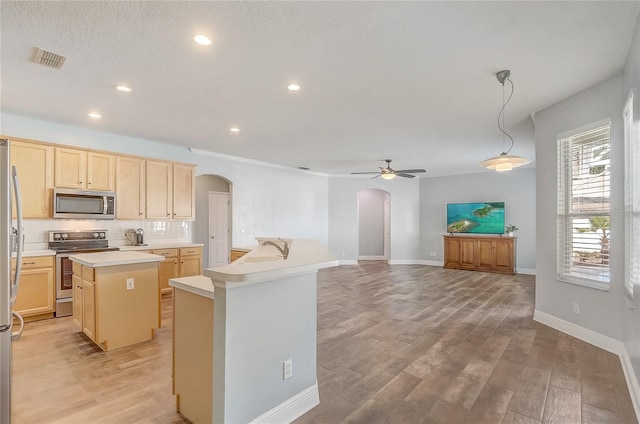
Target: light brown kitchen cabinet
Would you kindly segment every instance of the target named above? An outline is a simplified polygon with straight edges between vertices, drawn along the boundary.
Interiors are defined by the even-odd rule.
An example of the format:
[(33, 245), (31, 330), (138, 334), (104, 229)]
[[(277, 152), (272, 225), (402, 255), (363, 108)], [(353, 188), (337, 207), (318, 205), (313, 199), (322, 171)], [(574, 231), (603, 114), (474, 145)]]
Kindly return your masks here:
[(58, 188), (63, 188), (108, 191), (113, 191), (115, 184), (115, 171), (114, 167), (115, 161), (113, 155), (76, 149), (72, 149), (57, 147), (55, 149), (55, 171), (54, 186)]
[(141, 220), (145, 218), (145, 161), (141, 159), (124, 156), (116, 156), (116, 219), (136, 219)]
[(487, 236), (483, 237), (463, 236), (444, 236), (444, 268), (469, 270), (509, 274), (515, 274), (515, 238), (511, 237), (493, 237)]
[(232, 262), (240, 258), (246, 254), (249, 253), (245, 250), (239, 249), (233, 249), (233, 247), (230, 251), (230, 262)]
[(195, 219), (195, 169), (192, 165), (173, 164), (173, 218), (183, 220), (191, 220)]
[(75, 324), (82, 330), (83, 324), (83, 301), (82, 297), (83, 293), (83, 283), (81, 275), (81, 265), (77, 263), (73, 262), (72, 265), (73, 273), (72, 277), (73, 291), (73, 319)]
[[(118, 265), (93, 268), (73, 262), (74, 281), (82, 280), (81, 289), (74, 291), (74, 302), (80, 301), (81, 305), (74, 305), (74, 321), (80, 324), (83, 333), (99, 346), (102, 350), (107, 351), (154, 338), (158, 317), (158, 275), (156, 262)], [(126, 281), (130, 278), (134, 280), (134, 289), (128, 289)]]
[(158, 276), (159, 274), (159, 286), (160, 296), (164, 293), (170, 293), (172, 290), (168, 283), (169, 279), (175, 278), (179, 276), (179, 268), (178, 249), (155, 249), (150, 252), (153, 254), (160, 255), (165, 257), (165, 261), (159, 263)]
[(171, 163), (166, 162), (146, 161), (146, 218), (151, 219), (160, 219), (164, 220), (173, 218), (173, 167)]
[(202, 247), (191, 247), (189, 248), (179, 248), (179, 277), (183, 277), (197, 275), (202, 275)]
[[(24, 219), (47, 219), (51, 217), (51, 194), (53, 185), (54, 151), (53, 146), (10, 138), (10, 161), (12, 166), (16, 166), (20, 184), (22, 201), (22, 211)], [(15, 203), (12, 210), (15, 219)]]
[[(54, 256), (43, 256), (41, 257), (27, 257), (22, 259), (22, 267), (20, 275), (19, 288), (16, 299), (12, 309), (21, 314), (26, 321), (41, 319), (52, 318), (55, 310)], [(16, 259), (12, 259), (11, 263), (12, 267), (12, 273), (15, 273)]]

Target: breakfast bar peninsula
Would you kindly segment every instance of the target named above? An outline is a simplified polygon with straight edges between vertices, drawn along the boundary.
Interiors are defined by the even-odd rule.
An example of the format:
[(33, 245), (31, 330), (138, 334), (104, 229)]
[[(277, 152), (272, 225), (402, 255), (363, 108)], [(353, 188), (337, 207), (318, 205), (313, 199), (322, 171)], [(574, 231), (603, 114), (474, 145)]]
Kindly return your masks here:
[(133, 251), (76, 254), (69, 257), (73, 262), (73, 312), (74, 320), (86, 335), (104, 351), (110, 350), (152, 339), (158, 326), (159, 301), (158, 292), (158, 263), (165, 260), (163, 256)]
[[(223, 424), (271, 422), (278, 423), (290, 422), (319, 403), (316, 369), (317, 333), (317, 270), (338, 265), (337, 258), (316, 240), (275, 238), (257, 238), (258, 246), (227, 266), (204, 269), (204, 276), (169, 280), (174, 289), (174, 380), (178, 411), (193, 422), (213, 422)], [(208, 391), (192, 389), (205, 386)]]

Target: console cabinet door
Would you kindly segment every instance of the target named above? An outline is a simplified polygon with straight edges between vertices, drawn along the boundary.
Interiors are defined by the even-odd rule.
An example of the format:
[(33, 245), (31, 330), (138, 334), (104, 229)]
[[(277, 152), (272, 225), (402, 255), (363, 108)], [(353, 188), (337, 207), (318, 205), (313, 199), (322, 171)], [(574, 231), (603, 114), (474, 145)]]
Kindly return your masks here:
[(470, 269), (472, 270), (476, 268), (475, 240), (469, 239), (461, 239), (460, 244), (460, 251), (461, 249), (460, 257), (460, 269)]
[(515, 250), (514, 239), (505, 239), (496, 242), (495, 255), (495, 264), (494, 268), (497, 272), (514, 273), (514, 264)]
[(480, 271), (487, 271), (492, 272), (495, 268), (495, 247), (496, 243), (492, 240), (477, 240), (477, 269)]

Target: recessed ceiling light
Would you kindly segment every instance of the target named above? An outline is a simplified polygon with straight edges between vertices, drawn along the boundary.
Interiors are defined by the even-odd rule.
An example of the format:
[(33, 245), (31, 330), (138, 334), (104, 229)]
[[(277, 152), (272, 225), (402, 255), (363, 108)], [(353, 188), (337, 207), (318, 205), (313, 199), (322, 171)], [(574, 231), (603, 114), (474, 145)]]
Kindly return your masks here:
[(231, 129), (230, 127), (230, 131), (236, 133), (240, 131), (240, 129), (236, 127), (232, 127)]
[(291, 91), (296, 91), (300, 90), (301, 87), (297, 84), (289, 84), (287, 88)]
[(130, 92), (133, 90), (129, 87), (124, 85), (119, 85), (115, 87), (118, 91), (125, 92)]
[(99, 119), (102, 118), (101, 114), (94, 112), (92, 112), (88, 114), (88, 116), (95, 119)]
[(198, 44), (206, 46), (206, 45), (210, 45), (212, 42), (212, 41), (208, 36), (201, 34), (194, 36), (194, 41)]

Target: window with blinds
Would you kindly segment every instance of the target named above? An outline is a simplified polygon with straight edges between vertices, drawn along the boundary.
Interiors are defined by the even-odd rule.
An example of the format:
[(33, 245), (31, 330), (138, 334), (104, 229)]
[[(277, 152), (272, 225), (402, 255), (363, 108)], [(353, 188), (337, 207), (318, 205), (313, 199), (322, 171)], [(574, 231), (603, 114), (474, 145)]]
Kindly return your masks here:
[(557, 271), (559, 280), (608, 290), (610, 277), (610, 121), (592, 128), (558, 138), (558, 157), (557, 228), (558, 256)]
[(634, 128), (633, 117), (633, 95), (631, 94), (628, 99), (623, 115), (625, 150), (625, 287), (628, 295), (633, 297), (634, 286), (640, 285), (640, 137)]

